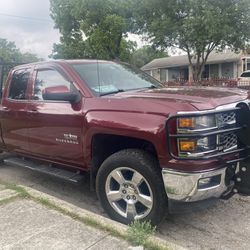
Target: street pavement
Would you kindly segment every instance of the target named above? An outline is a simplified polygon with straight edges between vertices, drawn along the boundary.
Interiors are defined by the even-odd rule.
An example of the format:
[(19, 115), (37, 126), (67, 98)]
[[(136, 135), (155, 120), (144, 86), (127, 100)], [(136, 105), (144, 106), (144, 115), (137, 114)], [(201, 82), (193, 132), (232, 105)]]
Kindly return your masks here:
[[(210, 208), (192, 212), (173, 215), (169, 215), (158, 228), (157, 232), (157, 236), (168, 242), (173, 243), (188, 249), (197, 250), (248, 250), (250, 249), (250, 197), (243, 197), (236, 195), (227, 201), (220, 200)], [(88, 179), (79, 185), (75, 185), (58, 179), (49, 177), (26, 169), (1, 165), (0, 168), (0, 180), (21, 185), (27, 186), (60, 199), (81, 209), (84, 209), (101, 216), (107, 217), (102, 208), (96, 196), (95, 192), (90, 191)]]

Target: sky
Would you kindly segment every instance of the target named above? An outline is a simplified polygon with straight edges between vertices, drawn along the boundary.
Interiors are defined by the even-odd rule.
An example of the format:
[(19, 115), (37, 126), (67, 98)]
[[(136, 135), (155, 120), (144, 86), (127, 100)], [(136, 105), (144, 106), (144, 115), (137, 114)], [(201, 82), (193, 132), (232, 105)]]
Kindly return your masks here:
[[(16, 46), (23, 52), (28, 52), (36, 54), (40, 57), (46, 59), (52, 53), (53, 43), (58, 43), (60, 36), (58, 29), (54, 29), (54, 25), (53, 21), (50, 17), (49, 12), (49, 0), (0, 0), (0, 38), (2, 38), (15, 42)], [(140, 47), (146, 43), (142, 42), (136, 35), (130, 34), (129, 35), (128, 39), (136, 41), (139, 47)]]
[(23, 52), (27, 52), (34, 53), (43, 58), (47, 58), (52, 51), (53, 43), (58, 43), (60, 35), (57, 29), (53, 29), (54, 25), (53, 21), (49, 15), (49, 0), (0, 0), (0, 38), (4, 38), (10, 41), (15, 42), (17, 47)]

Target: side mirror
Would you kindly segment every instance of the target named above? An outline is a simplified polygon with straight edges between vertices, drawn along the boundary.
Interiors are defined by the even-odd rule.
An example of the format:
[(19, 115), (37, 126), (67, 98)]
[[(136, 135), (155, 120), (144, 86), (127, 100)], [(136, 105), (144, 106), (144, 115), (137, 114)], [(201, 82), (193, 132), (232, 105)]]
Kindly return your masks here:
[(75, 104), (80, 102), (81, 96), (79, 92), (78, 91), (72, 92), (65, 86), (58, 86), (54, 87), (48, 87), (44, 89), (42, 95), (44, 100), (64, 101), (67, 101), (71, 103), (71, 104)]

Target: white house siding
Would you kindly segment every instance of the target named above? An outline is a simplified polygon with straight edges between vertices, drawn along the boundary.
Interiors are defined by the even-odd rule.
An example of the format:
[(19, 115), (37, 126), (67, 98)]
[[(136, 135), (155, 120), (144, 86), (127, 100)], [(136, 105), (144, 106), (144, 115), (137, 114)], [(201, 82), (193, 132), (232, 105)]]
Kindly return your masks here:
[(160, 81), (160, 69), (153, 69), (151, 72), (153, 73), (151, 75), (156, 79)]
[[(219, 78), (223, 77), (230, 78), (235, 78), (239, 77), (242, 72), (247, 69), (250, 69), (250, 55), (245, 55), (242, 53), (235, 53), (231, 51), (226, 51), (224, 52), (214, 52), (209, 55), (205, 70), (202, 76), (204, 78)], [(151, 71), (151, 75), (159, 80), (164, 81), (170, 81), (182, 79), (188, 80), (186, 79), (192, 80), (192, 77), (188, 78), (188, 59), (186, 55), (176, 56), (155, 59), (142, 67), (142, 70)]]
[(167, 78), (167, 74), (166, 76), (167, 72), (167, 69), (160, 69), (160, 81), (162, 82), (166, 82)]

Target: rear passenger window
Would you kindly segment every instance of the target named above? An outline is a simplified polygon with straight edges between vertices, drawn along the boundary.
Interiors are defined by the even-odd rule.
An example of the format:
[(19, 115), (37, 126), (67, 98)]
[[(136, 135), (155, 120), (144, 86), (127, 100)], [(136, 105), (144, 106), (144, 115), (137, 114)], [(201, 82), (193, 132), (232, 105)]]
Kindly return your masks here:
[(12, 77), (12, 81), (11, 81), (9, 93), (8, 97), (11, 99), (15, 99), (20, 100), (26, 99), (26, 92), (28, 84), (28, 82), (30, 74), (30, 70), (26, 69), (22, 69), (24, 70), (19, 70), (15, 71)]
[(45, 88), (51, 87), (64, 86), (70, 91), (71, 87), (72, 89), (71, 83), (62, 76), (58, 71), (54, 70), (41, 70), (37, 71), (37, 74), (35, 82), (34, 90), (33, 99), (38, 100), (43, 100), (43, 98), (42, 94)]

